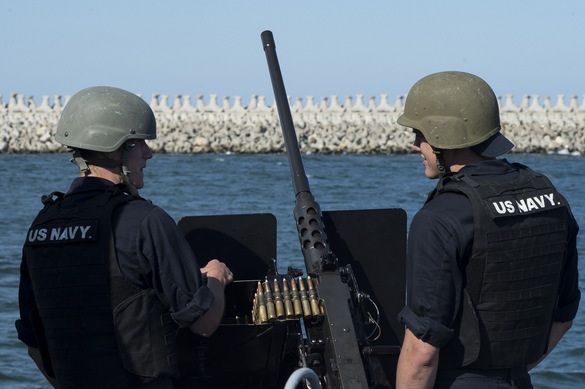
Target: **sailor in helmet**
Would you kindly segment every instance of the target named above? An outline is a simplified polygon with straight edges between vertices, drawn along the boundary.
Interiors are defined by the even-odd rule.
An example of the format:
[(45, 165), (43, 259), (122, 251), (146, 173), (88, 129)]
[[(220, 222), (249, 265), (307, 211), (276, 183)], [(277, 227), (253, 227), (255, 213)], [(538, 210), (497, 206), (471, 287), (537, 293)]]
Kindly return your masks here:
[[(90, 87), (75, 94), (64, 107), (55, 138), (73, 153), (73, 162), (80, 168), (80, 177), (74, 179), (67, 194), (55, 192), (42, 198), (44, 206), (29, 229), (23, 251), (19, 296), (20, 318), (16, 323), (19, 338), (28, 346), (29, 354), (50, 382), (59, 388), (171, 388), (173, 379), (178, 377), (175, 336), (180, 326), (203, 336), (210, 336), (218, 326), (223, 313), (225, 286), (234, 279), (226, 264), (213, 260), (200, 269), (191, 249), (171, 217), (160, 208), (141, 198), (137, 191), (144, 186), (143, 170), (152, 153), (145, 140), (156, 138), (156, 120), (149, 105), (133, 93), (113, 87)], [(203, 282), (202, 273), (206, 273), (207, 283)]]
[(398, 317), (407, 326), (397, 373), (397, 388), (532, 388), (529, 370), (546, 357), (572, 325), (579, 303), (576, 238), (578, 227), (566, 201), (546, 177), (522, 165), (498, 158), (514, 146), (501, 132), (498, 102), (490, 86), (478, 76), (461, 72), (440, 72), (422, 78), (411, 88), (398, 123), (413, 130), (415, 134), (413, 149), (422, 156), (426, 177), (439, 180), (423, 207), (413, 218), (409, 232), (407, 256), (407, 304)]

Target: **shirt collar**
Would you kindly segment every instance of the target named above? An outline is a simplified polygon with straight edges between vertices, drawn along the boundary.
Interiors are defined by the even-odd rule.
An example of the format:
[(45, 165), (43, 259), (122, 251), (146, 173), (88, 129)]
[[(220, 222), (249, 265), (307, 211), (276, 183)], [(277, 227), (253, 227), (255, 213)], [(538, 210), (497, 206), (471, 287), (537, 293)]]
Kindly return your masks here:
[(102, 192), (106, 190), (115, 184), (110, 181), (102, 178), (96, 177), (76, 177), (73, 181), (66, 195), (67, 196), (89, 192)]
[(517, 167), (512, 164), (506, 159), (491, 159), (474, 162), (466, 165), (458, 171), (469, 176), (498, 175), (502, 175), (514, 173), (518, 171)]

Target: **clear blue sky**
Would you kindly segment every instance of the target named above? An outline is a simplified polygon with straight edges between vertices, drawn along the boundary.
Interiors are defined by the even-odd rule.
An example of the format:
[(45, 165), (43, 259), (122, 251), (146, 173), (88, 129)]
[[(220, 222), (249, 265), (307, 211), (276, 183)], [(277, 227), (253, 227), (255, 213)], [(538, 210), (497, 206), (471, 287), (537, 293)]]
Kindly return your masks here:
[(523, 94), (549, 96), (556, 102), (556, 94), (578, 95), (580, 103), (585, 92), (585, 6), (584, 0), (536, 1), (515, 0), (399, 1), (338, 0), (254, 1), (137, 0), (63, 1), (1, 0), (0, 5), (0, 93), (5, 104), (11, 92), (32, 96), (39, 103), (42, 95), (70, 95), (90, 85), (112, 85), (140, 93), (148, 102), (152, 93), (192, 95), (241, 96), (246, 106), (252, 94), (264, 95), (270, 103), (274, 98), (259, 33), (272, 29), (287, 92), (292, 98), (314, 95), (316, 101), (336, 93), (341, 103), (347, 95), (377, 96), (388, 93), (391, 104), (397, 95), (404, 95), (419, 78), (436, 71), (459, 70), (474, 73), (485, 79), (498, 95), (513, 94), (518, 104)]

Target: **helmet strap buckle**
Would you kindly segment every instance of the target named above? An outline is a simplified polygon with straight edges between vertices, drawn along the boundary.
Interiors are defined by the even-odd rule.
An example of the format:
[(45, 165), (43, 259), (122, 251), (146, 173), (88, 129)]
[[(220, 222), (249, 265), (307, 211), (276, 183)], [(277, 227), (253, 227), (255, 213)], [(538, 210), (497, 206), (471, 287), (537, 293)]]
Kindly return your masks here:
[(449, 170), (447, 166), (445, 161), (444, 154), (441, 149), (436, 149), (438, 148), (433, 147), (433, 153), (435, 154), (436, 158), (436, 164), (438, 172), (439, 178), (440, 180), (444, 175)]
[(87, 162), (83, 157), (80, 152), (79, 149), (69, 148), (68, 147), (68, 151), (73, 154), (73, 156), (70, 160), (70, 161), (78, 166), (80, 170), (80, 173), (84, 174), (86, 173), (90, 170), (87, 164)]
[(122, 162), (121, 183), (126, 185), (132, 195), (138, 195), (137, 189), (135, 188), (130, 179), (131, 172), (128, 167), (128, 163), (131, 150), (135, 147), (134, 139), (128, 139), (124, 144), (122, 151)]
[(131, 140), (127, 140), (124, 144), (124, 147), (122, 151), (122, 175), (128, 177), (130, 176), (131, 172), (128, 168), (128, 164), (130, 152), (134, 148), (135, 144), (133, 139), (129, 139)]

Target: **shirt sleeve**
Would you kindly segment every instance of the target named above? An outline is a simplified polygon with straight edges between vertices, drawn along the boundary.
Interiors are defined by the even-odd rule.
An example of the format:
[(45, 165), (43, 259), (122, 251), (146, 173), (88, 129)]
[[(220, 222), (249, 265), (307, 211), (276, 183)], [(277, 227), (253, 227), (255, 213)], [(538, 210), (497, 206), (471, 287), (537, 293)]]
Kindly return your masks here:
[(33, 330), (33, 326), (31, 320), (31, 313), (36, 306), (33, 289), (24, 254), (23, 257), (20, 268), (20, 280), (18, 300), (19, 304), (20, 318), (15, 322), (18, 338), (28, 346), (38, 348), (39, 346)]
[(205, 313), (211, 306), (215, 297), (212, 292), (202, 281), (201, 272), (193, 251), (173, 220), (164, 210), (155, 206), (150, 206), (145, 211), (144, 216), (136, 229), (133, 239), (137, 261), (120, 261), (121, 270), (126, 277), (129, 272), (129, 278), (140, 286), (149, 286), (153, 288), (163, 303), (169, 310), (174, 320), (182, 327), (189, 326)]
[(457, 265), (466, 253), (470, 252), (473, 236), (473, 216), (469, 200), (463, 195), (448, 193), (437, 197), (422, 208), (413, 219), (409, 230), (406, 271), (407, 277), (407, 305), (399, 314), (400, 321), (406, 325), (412, 333), (420, 339), (436, 347), (443, 347), (449, 342), (454, 333), (452, 326), (459, 309), (462, 292), (461, 276)]
[(578, 265), (577, 236), (579, 228), (574, 218), (570, 214), (569, 225), (569, 237), (564, 269), (560, 279), (558, 307), (552, 320), (560, 322), (566, 322), (574, 319), (578, 310), (581, 294), (578, 285), (579, 280)]

